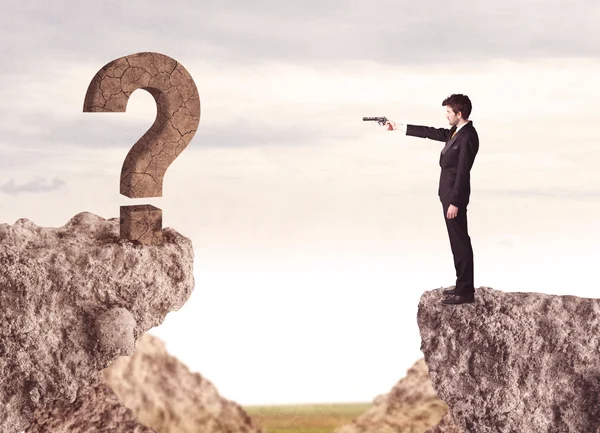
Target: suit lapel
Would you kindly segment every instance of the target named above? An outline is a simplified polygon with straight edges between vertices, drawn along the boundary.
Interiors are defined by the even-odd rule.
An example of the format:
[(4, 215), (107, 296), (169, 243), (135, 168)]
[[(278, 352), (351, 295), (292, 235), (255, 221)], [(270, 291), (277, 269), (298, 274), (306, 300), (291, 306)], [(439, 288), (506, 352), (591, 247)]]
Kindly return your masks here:
[(444, 148), (442, 150), (442, 155), (446, 153), (447, 151), (453, 144), (456, 140), (459, 134), (465, 130), (470, 125), (470, 121), (462, 127), (454, 135), (446, 144)]

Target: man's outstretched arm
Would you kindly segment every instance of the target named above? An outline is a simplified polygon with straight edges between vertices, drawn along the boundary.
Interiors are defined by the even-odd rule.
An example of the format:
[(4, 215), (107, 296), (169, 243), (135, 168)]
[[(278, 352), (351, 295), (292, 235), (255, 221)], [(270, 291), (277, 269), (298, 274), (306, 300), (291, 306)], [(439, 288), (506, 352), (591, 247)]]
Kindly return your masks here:
[(450, 129), (442, 128), (437, 128), (425, 126), (413, 125), (406, 125), (406, 135), (414, 136), (423, 138), (427, 138), (438, 141), (446, 142), (451, 136)]
[(442, 128), (436, 128), (424, 126), (406, 124), (404, 123), (397, 123), (390, 120), (383, 126), (386, 126), (388, 130), (396, 130), (400, 129), (408, 135), (424, 138), (428, 138), (433, 140), (446, 142), (450, 138), (451, 134), (450, 129)]

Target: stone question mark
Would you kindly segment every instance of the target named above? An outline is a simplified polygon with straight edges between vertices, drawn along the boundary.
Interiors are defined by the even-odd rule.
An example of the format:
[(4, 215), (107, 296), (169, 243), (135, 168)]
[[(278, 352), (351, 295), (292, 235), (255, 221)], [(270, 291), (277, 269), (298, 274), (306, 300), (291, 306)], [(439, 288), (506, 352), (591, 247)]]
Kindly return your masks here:
[[(153, 97), (157, 105), (157, 115), (154, 123), (129, 151), (122, 166), (120, 181), (120, 193), (130, 198), (162, 197), (162, 186), (165, 173), (168, 167), (187, 146), (195, 134), (200, 120), (200, 102), (196, 85), (187, 70), (175, 60), (163, 54), (151, 52), (141, 52), (118, 58), (110, 62), (97, 72), (88, 87), (83, 106), (83, 112), (125, 112), (130, 95), (137, 89), (147, 90)], [(126, 240), (134, 240), (146, 245), (154, 245), (162, 241), (162, 210), (151, 205), (120, 206), (120, 238)]]

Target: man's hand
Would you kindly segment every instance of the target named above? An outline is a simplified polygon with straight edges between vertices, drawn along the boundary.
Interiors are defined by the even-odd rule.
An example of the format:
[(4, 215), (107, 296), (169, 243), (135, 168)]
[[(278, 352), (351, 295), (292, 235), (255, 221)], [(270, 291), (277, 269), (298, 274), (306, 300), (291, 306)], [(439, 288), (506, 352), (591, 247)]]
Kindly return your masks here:
[(391, 120), (389, 120), (382, 126), (386, 127), (387, 130), (392, 131), (397, 130), (401, 130), (405, 133), (407, 127), (406, 123), (397, 123)]
[(454, 206), (455, 205), (450, 204), (447, 211), (447, 218), (450, 219), (454, 218), (457, 216), (458, 212), (458, 207)]
[(391, 130), (396, 130), (398, 129), (398, 125), (393, 121), (389, 120), (382, 126), (385, 126), (388, 130), (393, 131)]

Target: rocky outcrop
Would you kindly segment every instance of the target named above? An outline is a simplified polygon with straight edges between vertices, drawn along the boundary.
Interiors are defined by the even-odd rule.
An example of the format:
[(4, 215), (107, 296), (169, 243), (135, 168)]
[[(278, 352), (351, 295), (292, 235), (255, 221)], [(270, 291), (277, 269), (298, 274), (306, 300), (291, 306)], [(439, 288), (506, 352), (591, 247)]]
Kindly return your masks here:
[(463, 430), (457, 426), (450, 412), (446, 412), (438, 424), (426, 430), (425, 433), (464, 433), (464, 430)]
[(393, 387), (389, 393), (379, 396), (373, 401), (373, 406), (351, 423), (337, 429), (334, 433), (389, 433), (424, 432), (426, 428), (438, 423), (447, 409), (447, 405), (437, 397), (431, 383), (425, 362), (422, 358), (414, 364), (408, 371), (406, 377), (402, 379)]
[(241, 406), (220, 396), (214, 385), (197, 373), (193, 373), (181, 362), (167, 353), (163, 342), (147, 333), (138, 341), (135, 354), (129, 357), (123, 357), (102, 372), (103, 379), (115, 392), (123, 403), (130, 408), (140, 421), (160, 433), (262, 433), (261, 428), (256, 425)]
[(177, 359), (167, 354), (163, 343), (157, 337), (147, 334), (138, 339), (135, 355), (121, 358), (101, 373), (92, 384), (79, 388), (77, 400), (73, 404), (58, 401), (46, 408), (36, 410), (33, 424), (27, 429), (26, 433), (108, 432), (173, 433), (201, 432), (206, 433), (263, 433), (240, 406), (221, 397), (213, 385), (199, 374), (192, 373)]
[(476, 288), (476, 303), (451, 306), (440, 304), (443, 296), (440, 289), (425, 292), (421, 297), (418, 309), (418, 320), (422, 341), (422, 348), (436, 394), (447, 403), (457, 426), (465, 432), (474, 433), (585, 433), (600, 432), (600, 299), (588, 299), (571, 296), (559, 296), (536, 293), (506, 293), (487, 287)]
[(65, 226), (58, 228), (39, 227), (25, 218), (16, 221), (14, 225), (0, 224), (0, 432), (21, 432), (31, 421), (34, 411), (57, 400), (74, 401), (79, 387), (90, 382), (119, 356), (132, 354), (135, 340), (149, 329), (162, 323), (167, 313), (180, 308), (190, 296), (194, 285), (193, 272), (193, 251), (191, 241), (169, 228), (163, 229), (163, 242), (154, 246), (119, 240), (119, 220), (114, 218), (107, 220), (85, 211), (74, 216)]
[(33, 423), (26, 429), (25, 433), (157, 433), (152, 429), (141, 424), (132, 412), (121, 403), (113, 391), (105, 384), (98, 380), (94, 380), (90, 385), (79, 388), (76, 400), (72, 403), (64, 401), (56, 401), (47, 408), (39, 408), (35, 411)]

